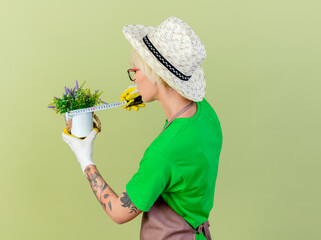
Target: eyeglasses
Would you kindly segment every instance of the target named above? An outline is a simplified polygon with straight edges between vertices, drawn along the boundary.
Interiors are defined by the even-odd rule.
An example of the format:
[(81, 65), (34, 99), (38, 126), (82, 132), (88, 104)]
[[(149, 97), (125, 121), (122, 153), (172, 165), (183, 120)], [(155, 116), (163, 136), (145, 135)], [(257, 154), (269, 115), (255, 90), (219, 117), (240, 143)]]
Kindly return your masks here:
[(129, 69), (127, 70), (128, 74), (128, 75), (131, 81), (135, 81), (137, 79), (133, 79), (134, 75), (135, 75), (137, 70), (140, 70), (138, 69)]

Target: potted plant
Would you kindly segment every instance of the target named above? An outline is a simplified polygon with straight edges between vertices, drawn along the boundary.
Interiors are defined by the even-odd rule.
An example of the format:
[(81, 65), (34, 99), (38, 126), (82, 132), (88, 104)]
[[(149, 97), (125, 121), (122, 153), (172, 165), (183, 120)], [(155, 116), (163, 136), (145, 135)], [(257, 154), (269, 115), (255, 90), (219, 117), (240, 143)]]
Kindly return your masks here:
[(95, 125), (93, 122), (93, 116), (97, 121), (99, 125), (99, 120), (97, 116), (91, 112), (85, 113), (69, 116), (66, 113), (73, 110), (86, 108), (93, 107), (97, 105), (102, 103), (107, 104), (99, 98), (102, 93), (97, 90), (92, 94), (88, 88), (84, 88), (86, 81), (80, 86), (76, 80), (76, 86), (70, 89), (65, 86), (63, 95), (61, 98), (53, 97), (53, 102), (48, 105), (48, 107), (56, 111), (56, 113), (64, 114), (66, 123), (71, 117), (72, 121), (71, 129), (67, 131), (78, 138), (84, 138), (88, 135)]

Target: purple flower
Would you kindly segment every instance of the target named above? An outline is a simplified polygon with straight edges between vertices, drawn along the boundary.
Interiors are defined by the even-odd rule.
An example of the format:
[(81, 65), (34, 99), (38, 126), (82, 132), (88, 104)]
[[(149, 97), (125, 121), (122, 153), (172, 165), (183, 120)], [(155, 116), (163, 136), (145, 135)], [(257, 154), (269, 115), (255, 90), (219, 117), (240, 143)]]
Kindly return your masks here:
[(48, 108), (56, 108), (53, 106), (48, 106)]
[(65, 95), (69, 94), (68, 93), (68, 89), (65, 85)]
[(76, 89), (77, 91), (78, 89), (78, 82), (76, 80), (76, 85), (73, 90), (74, 93)]

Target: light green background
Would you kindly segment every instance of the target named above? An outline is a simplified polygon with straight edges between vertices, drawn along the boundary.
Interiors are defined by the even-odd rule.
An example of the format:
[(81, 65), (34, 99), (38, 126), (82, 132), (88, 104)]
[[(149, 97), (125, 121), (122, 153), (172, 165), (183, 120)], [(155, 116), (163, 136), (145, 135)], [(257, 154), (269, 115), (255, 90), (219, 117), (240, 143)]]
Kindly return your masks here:
[[(72, 87), (76, 81), (87, 81), (88, 88), (104, 90), (103, 99), (109, 102), (118, 102), (120, 93), (130, 84), (126, 71), (129, 67), (129, 57), (130, 47), (121, 30), (125, 24), (138, 24), (156, 26), (170, 16), (176, 16), (188, 23), (200, 37), (207, 49), (207, 58), (203, 64), (207, 80), (207, 92), (206, 97), (218, 114), (223, 129), (223, 145), (216, 188), (214, 207), (210, 215), (212, 239), (223, 240), (320, 239), (320, 163), (321, 123), (320, 102), (321, 79), (320, 68), (320, 1), (277, 0), (263, 1), (254, 0), (160, 1), (82, 1), (12, 0), (0, 2), (0, 64), (1, 112), (0, 239), (138, 239), (141, 216), (123, 225), (117, 225), (107, 216), (93, 194), (73, 153), (60, 137), (65, 124), (63, 118), (46, 108), (54, 96), (61, 96), (64, 86)], [(155, 101), (139, 112), (128, 112), (120, 108), (97, 112), (102, 121), (103, 129), (94, 142), (94, 160), (107, 183), (119, 194), (136, 171), (140, 160), (149, 143), (158, 135), (166, 118), (159, 104)]]

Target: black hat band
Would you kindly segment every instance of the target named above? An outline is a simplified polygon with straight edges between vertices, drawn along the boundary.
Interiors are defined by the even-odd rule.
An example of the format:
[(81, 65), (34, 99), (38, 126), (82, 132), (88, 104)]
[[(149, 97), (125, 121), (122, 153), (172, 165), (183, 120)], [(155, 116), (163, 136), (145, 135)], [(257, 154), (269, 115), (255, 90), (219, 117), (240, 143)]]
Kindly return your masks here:
[(153, 45), (148, 38), (147, 35), (142, 39), (147, 47), (158, 60), (172, 73), (177, 77), (182, 80), (184, 81), (188, 81), (191, 77), (192, 76), (187, 76), (183, 74), (167, 61), (158, 51)]

